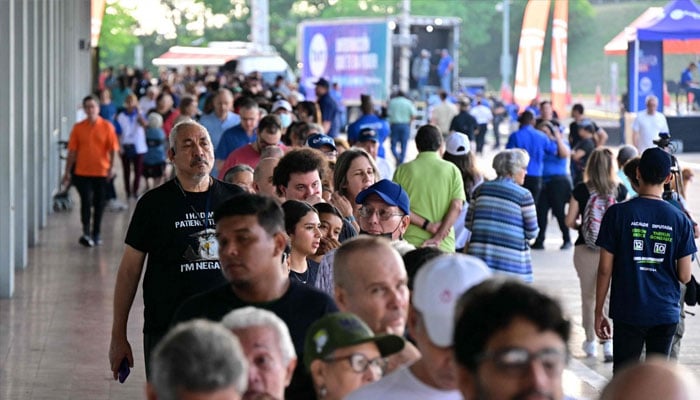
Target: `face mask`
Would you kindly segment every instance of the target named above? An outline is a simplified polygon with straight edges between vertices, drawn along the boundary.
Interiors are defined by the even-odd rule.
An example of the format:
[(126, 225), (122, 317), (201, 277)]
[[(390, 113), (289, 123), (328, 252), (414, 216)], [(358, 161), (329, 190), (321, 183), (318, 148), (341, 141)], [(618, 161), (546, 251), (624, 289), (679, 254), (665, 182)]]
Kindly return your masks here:
[(359, 233), (362, 235), (367, 235), (372, 236), (385, 238), (390, 241), (394, 240), (392, 238), (393, 232), (378, 234), (373, 234), (365, 231), (361, 229)]
[(285, 128), (289, 127), (291, 125), (292, 121), (291, 115), (287, 114), (289, 113), (285, 113), (279, 115), (282, 125)]

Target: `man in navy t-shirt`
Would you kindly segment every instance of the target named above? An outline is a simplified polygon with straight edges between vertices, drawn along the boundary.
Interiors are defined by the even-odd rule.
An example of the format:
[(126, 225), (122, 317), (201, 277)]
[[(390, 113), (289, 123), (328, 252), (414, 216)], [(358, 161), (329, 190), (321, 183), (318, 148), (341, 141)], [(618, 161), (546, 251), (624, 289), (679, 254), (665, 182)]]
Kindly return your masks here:
[[(624, 364), (638, 361), (645, 345), (647, 358), (652, 354), (669, 355), (672, 341), (679, 320), (681, 295), (680, 284), (689, 282), (691, 275), (691, 256), (696, 250), (691, 222), (679, 209), (663, 200), (664, 184), (671, 180), (671, 157), (661, 148), (650, 148), (643, 152), (638, 168), (640, 186), (637, 198), (610, 206), (603, 217), (596, 243), (601, 249), (596, 292), (595, 321), (596, 333), (600, 339), (613, 338), (614, 354), (612, 371), (617, 372)], [(609, 322), (603, 315), (603, 308), (611, 281), (609, 317), (614, 320), (614, 336)]]

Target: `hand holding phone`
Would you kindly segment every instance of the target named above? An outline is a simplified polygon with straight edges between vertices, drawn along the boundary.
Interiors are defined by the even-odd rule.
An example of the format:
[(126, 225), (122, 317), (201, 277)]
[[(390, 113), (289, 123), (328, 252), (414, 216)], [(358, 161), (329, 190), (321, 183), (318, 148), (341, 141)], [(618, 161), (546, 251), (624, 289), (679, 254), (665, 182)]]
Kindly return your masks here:
[(127, 357), (124, 357), (121, 362), (119, 367), (118, 374), (118, 378), (119, 382), (123, 384), (129, 375), (130, 373), (129, 362)]

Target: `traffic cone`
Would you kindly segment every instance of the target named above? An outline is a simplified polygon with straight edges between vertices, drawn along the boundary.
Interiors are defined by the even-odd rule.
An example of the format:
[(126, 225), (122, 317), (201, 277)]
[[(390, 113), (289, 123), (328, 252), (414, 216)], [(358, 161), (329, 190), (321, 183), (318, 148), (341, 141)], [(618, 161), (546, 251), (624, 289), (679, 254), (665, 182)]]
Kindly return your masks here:
[(669, 107), (670, 105), (670, 96), (668, 92), (667, 85), (664, 81), (663, 86), (663, 101), (664, 107)]
[(601, 92), (600, 85), (596, 85), (595, 96), (595, 105), (600, 106), (602, 105), (602, 97)]
[(572, 103), (571, 84), (569, 83), (567, 83), (567, 89), (565, 97), (565, 100), (567, 105), (571, 105)]

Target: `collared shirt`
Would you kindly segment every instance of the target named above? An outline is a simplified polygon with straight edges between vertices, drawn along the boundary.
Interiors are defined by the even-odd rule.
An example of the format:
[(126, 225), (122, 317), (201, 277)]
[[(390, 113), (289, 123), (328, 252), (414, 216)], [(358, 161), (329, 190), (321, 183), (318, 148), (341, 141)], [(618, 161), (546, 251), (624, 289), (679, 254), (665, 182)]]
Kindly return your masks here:
[(403, 96), (397, 96), (390, 100), (387, 111), (389, 123), (392, 124), (407, 124), (411, 122), (412, 118), (418, 114), (415, 106), (411, 100)]
[(226, 130), (239, 124), (240, 122), (240, 116), (230, 111), (229, 111), (223, 121), (213, 112), (202, 116), (198, 122), (205, 127), (209, 133), (214, 148), (217, 147), (223, 134)]

